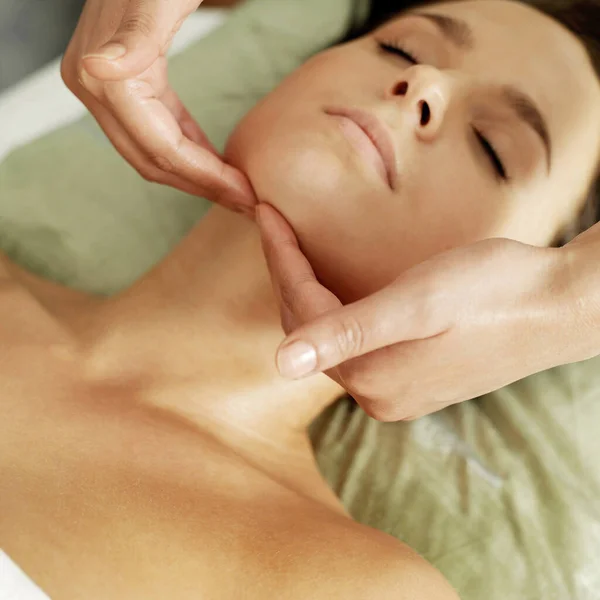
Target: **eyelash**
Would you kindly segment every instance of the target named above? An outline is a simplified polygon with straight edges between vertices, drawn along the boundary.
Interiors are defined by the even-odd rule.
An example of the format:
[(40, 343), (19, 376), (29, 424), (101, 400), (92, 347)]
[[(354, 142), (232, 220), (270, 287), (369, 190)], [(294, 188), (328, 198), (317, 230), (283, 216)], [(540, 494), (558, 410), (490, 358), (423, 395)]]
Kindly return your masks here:
[(478, 130), (474, 129), (474, 134), (493, 166), (499, 179), (506, 182), (509, 179), (505, 168), (496, 150), (486, 137)]
[[(478, 130), (474, 129), (475, 136), (481, 147), (491, 163), (499, 179), (503, 181), (508, 181), (508, 176), (505, 168), (496, 150), (487, 138)], [(397, 42), (378, 42), (379, 49), (386, 53), (398, 56), (412, 64), (416, 65), (420, 62), (416, 56), (406, 50)]]
[(413, 64), (419, 64), (419, 60), (411, 53), (407, 51), (397, 42), (378, 42), (380, 50), (386, 53), (393, 54), (399, 56), (404, 59)]

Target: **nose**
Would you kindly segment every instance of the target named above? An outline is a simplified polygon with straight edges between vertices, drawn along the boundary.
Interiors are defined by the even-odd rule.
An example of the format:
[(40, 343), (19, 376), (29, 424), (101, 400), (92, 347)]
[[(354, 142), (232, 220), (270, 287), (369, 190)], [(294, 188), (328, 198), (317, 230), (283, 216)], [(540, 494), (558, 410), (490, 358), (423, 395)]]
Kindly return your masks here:
[(416, 136), (425, 141), (433, 141), (439, 133), (445, 119), (450, 99), (450, 86), (445, 75), (436, 68), (425, 65), (415, 65), (404, 71), (400, 79), (395, 81), (389, 91), (389, 98), (398, 101), (409, 113), (414, 124)]

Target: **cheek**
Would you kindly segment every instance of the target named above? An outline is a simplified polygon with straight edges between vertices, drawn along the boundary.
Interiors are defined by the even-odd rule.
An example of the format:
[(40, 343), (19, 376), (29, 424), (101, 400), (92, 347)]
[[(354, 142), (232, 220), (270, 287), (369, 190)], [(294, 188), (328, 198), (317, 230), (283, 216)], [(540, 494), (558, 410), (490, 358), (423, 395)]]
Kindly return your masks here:
[(398, 194), (378, 189), (356, 169), (356, 165), (339, 146), (322, 109), (327, 103), (350, 99), (361, 104), (366, 89), (376, 87), (355, 85), (353, 71), (344, 70), (340, 56), (333, 51), (310, 61), (255, 107), (240, 124), (228, 142), (226, 159), (247, 174), (260, 200), (273, 204), (292, 225), (320, 280), (345, 302), (365, 296), (388, 284), (403, 271), (442, 251), (506, 232), (510, 221), (510, 209), (493, 180), (488, 183), (473, 164), (466, 148), (457, 149), (459, 137), (451, 136), (435, 146), (405, 146), (406, 168)]
[(356, 166), (339, 148), (320, 119), (330, 119), (325, 115), (317, 116), (300, 113), (289, 118), (269, 119), (268, 114), (273, 106), (266, 104), (253, 112), (241, 123), (228, 144), (227, 159), (247, 174), (260, 201), (268, 202), (278, 209), (293, 227), (305, 252), (320, 279), (341, 297), (351, 297), (381, 280), (380, 276), (364, 278), (361, 273), (373, 273), (373, 265), (386, 265), (386, 245), (378, 246), (372, 243), (384, 232), (389, 232), (390, 218), (397, 218), (395, 214), (384, 215), (383, 207), (398, 207), (387, 197), (383, 198), (373, 185), (357, 173)]
[(228, 141), (225, 154), (227, 161), (244, 172), (252, 184), (259, 200), (273, 204), (301, 232), (314, 231), (317, 223), (335, 224), (340, 214), (360, 207), (355, 198), (367, 193), (373, 193), (373, 185), (357, 171), (356, 159), (347, 143), (342, 141), (338, 125), (323, 111), (327, 105), (345, 102), (348, 95), (353, 98), (361, 87), (352, 82), (356, 75), (334, 50), (317, 57), (293, 74), (276, 90), (260, 102), (240, 123)]
[(455, 169), (446, 172), (440, 167), (436, 171), (424, 170), (406, 177), (401, 192), (391, 197), (374, 198), (372, 191), (356, 199), (362, 210), (355, 209), (342, 214), (332, 215), (328, 222), (313, 224), (300, 237), (303, 248), (321, 281), (345, 302), (354, 301), (374, 292), (391, 283), (400, 273), (444, 251), (497, 235), (506, 229), (505, 218), (508, 213), (497, 194), (476, 178), (470, 179), (468, 172), (457, 173)]
[(244, 117), (228, 140), (225, 155), (227, 161), (246, 173), (250, 179), (260, 199), (264, 201), (277, 202), (277, 198), (287, 196), (286, 190), (296, 190), (300, 193), (306, 192), (311, 180), (317, 179), (318, 186), (333, 187), (339, 182), (340, 161), (323, 153), (324, 108), (332, 92), (322, 81), (331, 81), (328, 60), (319, 57), (314, 59), (288, 77), (280, 86), (261, 101)]
[[(228, 161), (246, 173), (260, 201), (272, 204), (298, 227), (303, 227), (306, 220), (311, 221), (317, 218), (329, 221), (332, 212), (338, 204), (351, 201), (352, 174), (345, 156), (339, 152), (325, 122), (328, 117), (323, 114), (299, 114), (272, 119), (264, 118), (264, 114), (258, 111), (249, 115), (236, 131), (228, 144), (226, 155)], [(355, 191), (362, 185), (359, 180), (354, 187)]]
[(312, 167), (316, 153), (310, 150), (318, 145), (320, 121), (325, 107), (334, 104), (362, 104), (372, 95), (375, 85), (367, 81), (365, 74), (374, 71), (360, 66), (360, 61), (365, 59), (360, 49), (352, 46), (334, 48), (316, 55), (286, 78), (278, 87), (255, 106), (240, 123), (228, 141), (225, 155), (230, 162), (248, 173), (252, 169), (259, 175), (265, 162), (274, 165), (286, 160), (294, 153), (298, 153), (298, 160), (302, 171)]
[(453, 136), (449, 136), (432, 147), (421, 146), (415, 158), (415, 170), (409, 173), (404, 191), (408, 199), (409, 218), (415, 226), (414, 255), (417, 260), (424, 260), (437, 253), (487, 238), (503, 235), (511, 228), (515, 213), (514, 196), (507, 187), (499, 183), (478, 164), (462, 134), (462, 131)]

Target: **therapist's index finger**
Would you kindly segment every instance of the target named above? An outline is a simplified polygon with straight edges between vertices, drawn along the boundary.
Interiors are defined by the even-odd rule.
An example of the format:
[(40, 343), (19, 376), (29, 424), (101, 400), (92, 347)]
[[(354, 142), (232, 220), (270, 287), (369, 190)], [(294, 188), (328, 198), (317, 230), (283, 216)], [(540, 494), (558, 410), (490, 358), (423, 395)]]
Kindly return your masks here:
[[(357, 302), (329, 311), (305, 324), (288, 336), (278, 351), (278, 364), (288, 366), (280, 373), (291, 379), (300, 378), (315, 372), (326, 371), (350, 360), (381, 349), (404, 343), (433, 337), (446, 331), (444, 325), (449, 321), (444, 305), (439, 306), (434, 298), (433, 304), (426, 296), (427, 287), (418, 274), (401, 277), (389, 286)], [(298, 348), (303, 348), (304, 356), (308, 355), (308, 347), (313, 349), (316, 360), (311, 372), (307, 368), (307, 363), (296, 356)]]
[(282, 309), (294, 315), (296, 323), (301, 324), (341, 305), (340, 301), (318, 281), (313, 269), (308, 260), (302, 252), (293, 229), (281, 214), (271, 206), (263, 203), (256, 208), (257, 220), (261, 233), (263, 248), (268, 267), (282, 305)]
[(310, 264), (301, 251), (295, 234), (292, 228), (282, 215), (275, 209), (266, 203), (262, 203), (257, 206), (256, 213), (256, 219), (260, 230), (263, 249), (269, 271), (281, 300), (287, 310), (296, 313), (296, 289), (299, 283), (316, 282), (316, 276)]

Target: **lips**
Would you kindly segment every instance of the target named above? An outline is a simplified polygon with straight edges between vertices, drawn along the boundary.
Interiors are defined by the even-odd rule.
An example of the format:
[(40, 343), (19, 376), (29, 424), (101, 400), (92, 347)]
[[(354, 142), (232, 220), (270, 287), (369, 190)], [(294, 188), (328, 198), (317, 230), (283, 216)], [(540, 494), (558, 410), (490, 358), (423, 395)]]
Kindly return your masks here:
[[(344, 128), (347, 135), (355, 144), (368, 162), (374, 162), (373, 166), (382, 176), (390, 188), (394, 190), (397, 177), (397, 171), (396, 154), (391, 133), (387, 127), (378, 118), (364, 110), (351, 108), (335, 107), (329, 107), (324, 111), (328, 115), (345, 119), (351, 122), (361, 132), (354, 132), (351, 124), (349, 128)], [(377, 164), (377, 159), (372, 160), (373, 147), (381, 164)]]

